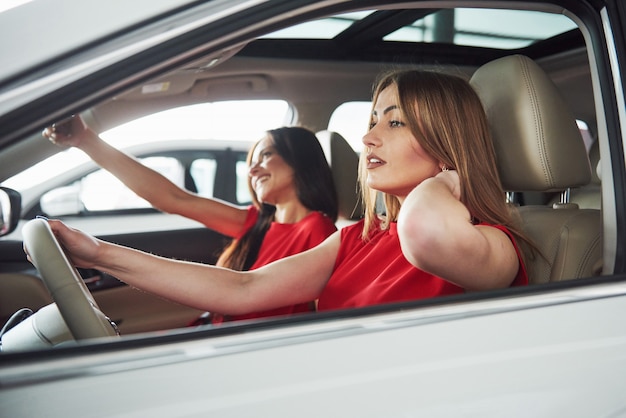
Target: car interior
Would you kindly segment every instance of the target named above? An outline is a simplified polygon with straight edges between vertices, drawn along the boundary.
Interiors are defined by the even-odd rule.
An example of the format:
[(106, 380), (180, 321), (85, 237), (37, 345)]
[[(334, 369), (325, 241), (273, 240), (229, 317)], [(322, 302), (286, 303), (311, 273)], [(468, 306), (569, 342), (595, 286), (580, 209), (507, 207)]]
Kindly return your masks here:
[[(608, 238), (605, 233), (615, 216), (601, 210), (600, 153), (596, 134), (602, 130), (594, 95), (589, 55), (583, 31), (571, 20), (548, 7), (542, 12), (494, 10), (479, 11), (491, 21), (521, 18), (525, 12), (537, 14), (531, 18), (554, 23), (552, 32), (540, 35), (535, 25), (522, 34), (507, 35), (493, 32), (503, 28), (458, 29), (464, 12), (471, 15), (472, 9), (388, 8), (318, 16), (307, 23), (334, 24), (315, 36), (298, 34), (290, 27), (277, 27), (231, 47), (180, 60), (168, 72), (156, 71), (112, 94), (93, 99), (91, 105), (70, 110), (81, 114), (96, 132), (103, 132), (129, 121), (173, 107), (198, 103), (245, 99), (284, 99), (291, 105), (294, 123), (316, 131), (329, 160), (340, 197), (340, 227), (361, 217), (357, 179), (359, 137), (348, 137), (348, 133), (328, 129), (333, 110), (345, 102), (369, 102), (374, 79), (386, 69), (413, 66), (458, 74), (471, 81), (484, 104), (492, 128), (503, 186), (511, 203), (519, 207), (523, 225), (540, 251), (527, 267), (533, 285), (598, 276), (612, 271), (612, 256), (603, 250)], [(89, 288), (100, 309), (117, 323), (122, 335), (183, 327), (201, 312), (178, 306), (120, 284), (99, 288), (101, 272), (95, 272)], [(2, 238), (3, 257), (15, 259), (13, 271), (0, 271), (0, 321), (5, 321), (21, 306), (36, 310), (53, 302), (32, 265)], [(170, 257), (175, 246), (162, 243), (187, 241), (190, 247), (203, 247), (205, 240), (218, 240), (191, 228), (181, 231), (135, 232), (99, 235), (103, 238)], [(35, 133), (14, 147), (32, 151), (0, 169), (2, 179), (60, 151)], [(477, 39), (499, 41), (503, 46), (455, 43), (454, 31)], [(49, 112), (44, 121), (46, 125), (58, 120), (60, 115)], [(585, 122), (590, 139), (585, 142), (578, 122)], [(363, 132), (367, 127), (367, 115), (359, 122)], [(215, 262), (212, 254), (201, 261)]]

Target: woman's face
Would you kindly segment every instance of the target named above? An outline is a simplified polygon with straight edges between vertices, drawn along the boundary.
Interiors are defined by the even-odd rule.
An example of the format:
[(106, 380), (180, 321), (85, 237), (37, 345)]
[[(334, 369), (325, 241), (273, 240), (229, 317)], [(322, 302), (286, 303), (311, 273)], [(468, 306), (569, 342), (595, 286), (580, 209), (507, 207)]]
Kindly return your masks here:
[(409, 192), (424, 180), (434, 176), (441, 170), (437, 161), (425, 152), (411, 132), (399, 107), (396, 85), (390, 85), (379, 94), (372, 112), (372, 125), (368, 133), (364, 136), (363, 141), (365, 148), (367, 168), (367, 183), (369, 187), (382, 192), (397, 196), (402, 202)]
[(253, 152), (249, 171), (250, 183), (259, 201), (265, 203), (273, 205), (279, 205), (287, 202), (292, 199), (297, 198), (294, 181), (294, 171), (277, 152), (274, 146), (272, 137), (269, 134), (257, 144)]

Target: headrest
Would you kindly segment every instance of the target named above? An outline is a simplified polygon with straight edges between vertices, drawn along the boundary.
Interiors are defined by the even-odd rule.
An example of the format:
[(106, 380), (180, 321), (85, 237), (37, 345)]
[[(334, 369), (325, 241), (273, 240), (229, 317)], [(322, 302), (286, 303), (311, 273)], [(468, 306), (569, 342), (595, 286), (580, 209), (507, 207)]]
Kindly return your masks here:
[(338, 195), (339, 205), (339, 217), (345, 219), (357, 219), (361, 217), (363, 212), (360, 200), (360, 188), (358, 182), (358, 170), (359, 158), (357, 153), (341, 135), (333, 131), (323, 130), (316, 134), (321, 144), (330, 166)]
[(554, 192), (588, 184), (591, 178), (590, 167), (583, 140), (573, 115), (569, 110), (554, 84), (547, 75), (533, 60), (521, 55), (511, 55), (485, 64), (475, 72), (470, 81), (480, 97), (488, 117), (494, 141), (503, 188), (507, 191), (531, 191)]

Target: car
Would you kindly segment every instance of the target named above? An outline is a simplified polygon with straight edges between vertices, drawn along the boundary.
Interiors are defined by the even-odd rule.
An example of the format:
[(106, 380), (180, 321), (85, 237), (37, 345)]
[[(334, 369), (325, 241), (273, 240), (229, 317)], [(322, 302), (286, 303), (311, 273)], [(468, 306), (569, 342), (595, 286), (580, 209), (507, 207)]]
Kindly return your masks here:
[[(0, 358), (0, 403), (5, 416), (298, 416), (454, 416), (613, 417), (625, 415), (626, 317), (626, 192), (625, 133), (626, 4), (618, 0), (473, 0), (185, 1), (89, 2), (51, 0), (15, 5), (0, 12), (0, 54), (10, 58), (0, 70), (0, 229), (0, 310), (12, 314), (3, 331)], [(402, 67), (431, 69), (457, 74), (471, 81), (486, 109), (494, 139), (501, 177), (509, 202), (518, 206), (524, 227), (543, 252), (527, 266), (531, 283), (527, 286), (361, 308), (192, 327), (185, 325), (200, 312), (140, 292), (99, 271), (74, 273), (65, 263), (33, 267), (23, 250), (24, 240), (48, 235), (36, 211), (22, 210), (21, 195), (5, 182), (61, 150), (41, 138), (41, 129), (76, 113), (91, 119), (100, 133), (153, 113), (188, 105), (244, 100), (283, 100), (289, 107), (287, 124), (306, 126), (323, 137), (326, 133), (351, 146), (348, 153), (328, 156), (334, 173), (351, 188), (340, 188), (340, 199), (354, 203), (355, 178), (344, 173), (360, 151), (359, 139), (367, 130), (372, 84), (385, 69)], [(70, 302), (89, 301), (117, 325), (120, 335), (79, 336), (67, 332), (59, 341), (38, 337), (11, 345), (8, 337), (18, 329), (33, 337), (29, 325), (48, 318), (56, 326), (83, 317), (79, 314), (65, 316), (43, 280), (57, 273), (81, 294)], [(182, 243), (202, 249), (225, 238), (172, 221), (151, 228), (134, 220), (162, 215), (156, 212), (127, 215), (135, 230), (94, 229), (98, 237), (170, 257), (200, 261)], [(40, 17), (46, 36), (34, 36), (31, 21)], [(83, 227), (85, 216), (62, 217), (72, 226)], [(109, 321), (100, 316), (85, 331), (93, 330)], [(253, 114), (240, 113), (241, 125)]]

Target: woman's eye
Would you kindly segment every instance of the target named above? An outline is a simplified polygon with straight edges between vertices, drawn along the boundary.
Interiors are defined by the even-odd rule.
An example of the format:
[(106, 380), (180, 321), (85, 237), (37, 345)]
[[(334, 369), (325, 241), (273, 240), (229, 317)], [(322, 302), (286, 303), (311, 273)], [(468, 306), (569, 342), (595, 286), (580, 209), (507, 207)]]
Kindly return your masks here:
[(393, 127), (403, 127), (404, 125), (404, 123), (400, 121), (395, 120), (391, 120), (389, 123), (390, 126)]
[(375, 122), (370, 122), (369, 125), (369, 130), (373, 129), (376, 124)]

